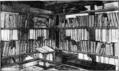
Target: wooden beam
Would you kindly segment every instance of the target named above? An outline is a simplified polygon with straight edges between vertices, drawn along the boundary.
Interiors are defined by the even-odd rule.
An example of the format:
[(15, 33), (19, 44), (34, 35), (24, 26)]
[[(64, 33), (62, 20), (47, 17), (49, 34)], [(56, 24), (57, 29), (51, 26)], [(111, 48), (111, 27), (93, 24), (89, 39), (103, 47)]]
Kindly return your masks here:
[(39, 14), (53, 14), (53, 12), (48, 10), (35, 8), (30, 8), (30, 12), (32, 13)]

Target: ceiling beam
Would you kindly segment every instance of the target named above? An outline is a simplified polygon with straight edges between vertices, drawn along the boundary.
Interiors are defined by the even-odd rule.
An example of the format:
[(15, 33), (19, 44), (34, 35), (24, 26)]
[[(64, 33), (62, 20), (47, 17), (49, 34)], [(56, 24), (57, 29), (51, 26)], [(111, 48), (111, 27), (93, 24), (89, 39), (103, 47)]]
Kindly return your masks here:
[(30, 11), (31, 13), (42, 14), (53, 14), (53, 12), (48, 10), (36, 8), (32, 8), (31, 6)]

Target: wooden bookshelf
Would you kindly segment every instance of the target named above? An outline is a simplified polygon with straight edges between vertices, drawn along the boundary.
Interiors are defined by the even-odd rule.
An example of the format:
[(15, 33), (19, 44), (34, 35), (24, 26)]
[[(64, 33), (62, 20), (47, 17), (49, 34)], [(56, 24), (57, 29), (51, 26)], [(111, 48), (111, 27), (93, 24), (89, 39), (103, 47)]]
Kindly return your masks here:
[(23, 65), (23, 64), (35, 61), (41, 61), (50, 63), (55, 64), (55, 62), (53, 61), (46, 60), (39, 58), (35, 59), (32, 59), (21, 62), (11, 63), (12, 64), (3, 65), (2, 68), (11, 66), (18, 65)]
[[(23, 53), (15, 55), (9, 55), (9, 54), (4, 56), (3, 54), (1, 60), (8, 60), (12, 58), (17, 59), (15, 58), (20, 58), (25, 56), (26, 58), (26, 56), (36, 54), (41, 52), (35, 51), (37, 52), (32, 52), (30, 48), (31, 48), (32, 45), (32, 49), (33, 48), (33, 44), (35, 43), (31, 42), (27, 42), (30, 41), (39, 41), (39, 38), (38, 40), (36, 39), (30, 39), (30, 38), (25, 39), (21, 39), (22, 37), (20, 36), (21, 37), (19, 37), (19, 33), (18, 35), (17, 33), (18, 37), (21, 38), (16, 40), (7, 40), (9, 41), (5, 40), (1, 40), (1, 42), (10, 43), (8, 42), (15, 41), (15, 51), (15, 53), (17, 49), (16, 48), (17, 47), (21, 47), (22, 51), (24, 48), (24, 50), (28, 49), (28, 52), (25, 52), (25, 54), (23, 50)], [(26, 27), (26, 25), (25, 26), (21, 25), (20, 27), (15, 25), (20, 25), (17, 23), (11, 25), (10, 23), (10, 25), (2, 22), (3, 24), (2, 23), (3, 27), (0, 27), (1, 30), (16, 30), (22, 32), (26, 31), (27, 30), (28, 31), (27, 34), (28, 38), (29, 36), (28, 37), (29, 31), (29, 30), (33, 30), (31, 29), (35, 30), (45, 30), (43, 29), (48, 30), (53, 28), (50, 27), (43, 27), (45, 26), (35, 27), (33, 26), (29, 28), (30, 27)], [(34, 59), (23, 62), (18, 61), (17, 63), (12, 63), (4, 66), (3, 64), (2, 67), (11, 66), (12, 64), (12, 66), (16, 64), (21, 65), (25, 63), (26, 63), (39, 60), (46, 62), (54, 63), (51, 61), (50, 61), (43, 59), (37, 58), (39, 59)], [(17, 12), (11, 12), (1, 11), (6, 13), (10, 14), (8, 13), (15, 15), (13, 14), (18, 14), (18, 16), (21, 15), (27, 15), (30, 13), (26, 14), (26, 13), (23, 14), (19, 12), (15, 13)], [(21, 41), (23, 41), (27, 43), (27, 44), (26, 43), (27, 47), (23, 47), (23, 43), (22, 45)], [(20, 42), (19, 44), (18, 42), (19, 46), (16, 46), (17, 45), (16, 42), (17, 42), (20, 41)], [(51, 53), (53, 52), (48, 52), (44, 54), (46, 54), (46, 55)], [(24, 36), (24, 33), (21, 33), (20, 34), (21, 35), (23, 34)], [(33, 43), (30, 45), (28, 45), (29, 43)], [(3, 47), (7, 48), (5, 46), (0, 48), (5, 48)], [(17, 20), (13, 19), (11, 19), (15, 21)], [(24, 24), (25, 24), (27, 23), (25, 23), (21, 22)], [(7, 24), (7, 28), (5, 27)], [(6, 20), (6, 18), (3, 19)], [(41, 34), (45, 32), (41, 31), (43, 32)], [(42, 44), (40, 45), (44, 46)], [(42, 36), (44, 36), (43, 34)], [(45, 42), (41, 42), (43, 43)], [(25, 35), (26, 37), (26, 34)]]
[[(60, 50), (62, 50), (63, 52), (67, 54), (74, 54), (74, 55), (77, 55), (78, 53), (87, 54), (87, 55), (93, 55), (93, 56), (102, 56), (102, 57), (114, 58), (114, 59), (118, 59), (118, 56), (115, 56), (115, 55), (105, 55), (105, 54), (99, 54), (92, 51), (92, 52), (87, 52), (87, 48), (82, 47), (81, 46), (79, 47), (78, 46), (76, 47), (78, 49), (78, 48), (83, 48), (86, 49), (85, 51), (82, 50), (82, 51), (79, 51), (77, 50), (77, 51), (73, 52), (73, 50), (70, 49), (73, 48), (73, 45), (70, 42), (72, 40), (76, 42), (76, 44), (75, 45), (77, 45), (79, 41), (80, 42), (80, 41), (89, 41), (90, 42), (91, 41), (92, 42), (92, 41), (96, 43), (96, 46), (95, 45), (93, 45), (91, 43), (89, 43), (89, 46), (90, 48), (94, 48), (90, 46), (91, 45), (96, 47), (97, 46), (97, 43), (105, 43), (105, 44), (111, 44), (114, 45), (116, 42), (113, 42), (113, 40), (111, 42), (108, 42), (108, 41), (98, 40), (96, 36), (96, 33), (95, 33), (96, 31), (95, 31), (96, 29), (100, 29), (101, 31), (102, 29), (112, 30), (113, 29), (113, 30), (118, 30), (119, 29), (118, 26), (115, 26), (115, 23), (117, 25), (119, 24), (118, 21), (116, 21), (114, 22), (114, 20), (113, 20), (113, 23), (112, 23), (113, 25), (110, 26), (110, 24), (109, 25), (106, 22), (107, 26), (103, 26), (101, 21), (101, 23), (102, 26), (97, 26), (97, 22), (96, 22), (96, 25), (95, 22), (93, 22), (93, 26), (92, 25), (88, 26), (89, 25), (89, 23), (87, 23), (88, 22), (88, 20), (86, 20), (87, 21), (86, 24), (88, 24), (88, 25), (85, 26), (85, 25), (82, 26), (82, 24), (85, 24), (84, 22), (83, 23), (81, 23), (81, 25), (79, 25), (81, 21), (80, 19), (82, 19), (82, 18), (79, 18), (78, 26), (77, 26), (77, 21), (75, 22), (74, 21), (77, 20), (77, 18), (79, 15), (78, 14), (84, 14), (87, 13), (88, 15), (84, 16), (87, 17), (91, 15), (91, 16), (95, 16), (96, 15), (97, 16), (98, 14), (104, 14), (107, 13), (107, 14), (110, 14), (110, 13), (118, 13), (119, 12), (119, 8), (113, 8), (114, 9), (90, 10), (90, 11), (82, 11), (76, 14), (75, 12), (74, 14), (65, 14), (65, 15), (71, 15), (72, 16), (72, 18), (66, 18), (66, 20), (68, 20), (69, 23), (64, 24), (64, 22), (63, 23), (61, 23), (61, 25), (58, 25), (63, 27), (58, 27), (59, 29), (63, 30), (63, 31), (65, 31), (65, 33), (63, 33), (63, 35), (64, 37), (69, 37), (69, 40), (68, 40), (69, 42), (66, 41), (65, 38), (64, 41), (65, 41), (66, 45), (64, 46), (63, 41), (62, 40), (63, 38), (61, 38), (61, 41), (62, 43), (61, 43), (61, 49)], [(78, 32), (79, 33), (79, 31), (75, 29), (85, 29), (88, 30), (89, 33), (89, 39), (86, 40), (84, 39), (84, 40), (82, 40), (82, 39), (78, 40), (78, 42), (77, 41), (76, 39), (78, 38), (79, 39), (79, 37), (76, 36), (76, 34), (74, 33), (72, 34), (72, 31), (70, 32), (70, 30), (73, 30), (73, 32), (75, 32), (74, 30), (76, 30), (76, 32)], [(115, 53), (115, 48), (117, 48), (118, 47), (112, 46), (112, 50), (114, 50), (113, 52)], [(69, 31), (67, 32), (68, 33), (67, 36), (66, 36), (66, 31), (65, 30), (68, 30), (69, 29)], [(67, 24), (68, 26), (71, 26), (71, 27), (63, 26)], [(71, 45), (71, 47), (68, 47), (68, 45)], [(115, 16), (115, 20), (116, 18), (119, 18)], [(71, 22), (69, 22), (70, 19), (71, 19)], [(62, 30), (60, 34), (62, 34)], [(99, 35), (105, 37), (103, 35)], [(76, 38), (74, 38), (72, 36), (76, 37)], [(90, 37), (94, 37), (94, 39)], [(114, 17), (113, 18), (110, 18), (112, 20)], [(83, 21), (85, 21), (85, 19), (83, 18), (84, 20)], [(91, 24), (92, 24), (92, 21), (91, 21)], [(73, 27), (73, 26), (76, 26), (76, 27)], [(85, 47), (88, 45), (85, 45)], [(118, 68), (118, 66), (115, 65)], [(91, 35), (93, 34), (94, 36)], [(64, 47), (65, 49), (62, 48)], [(76, 16), (76, 17), (74, 17), (74, 16)], [(95, 21), (95, 19), (93, 21)], [(74, 23), (76, 23), (75, 25)], [(68, 32), (70, 32), (69, 34)], [(108, 35), (106, 37), (107, 38)], [(84, 37), (82, 37), (83, 39)], [(106, 16), (109, 17), (109, 16)], [(98, 24), (99, 24), (99, 21)], [(82, 35), (80, 36), (81, 37)], [(84, 44), (81, 44), (84, 45)], [(92, 14), (92, 13), (94, 13)], [(73, 16), (73, 15), (75, 15)], [(103, 24), (105, 24), (103, 23)], [(80, 33), (80, 34), (82, 34)], [(98, 38), (100, 38), (98, 37)], [(111, 38), (113, 38), (111, 37)], [(103, 39), (101, 38), (101, 39)], [(59, 47), (60, 48), (60, 46)], [(65, 46), (67, 46), (65, 47)], [(76, 15), (77, 15), (77, 16)], [(75, 18), (76, 18), (76, 19)], [(92, 19), (91, 19), (92, 20)], [(96, 20), (97, 21), (97, 20)], [(62, 25), (63, 24), (63, 25)], [(71, 24), (71, 25), (70, 25)], [(74, 25), (73, 24), (74, 24)], [(73, 26), (72, 26), (73, 25)], [(90, 27), (91, 26), (91, 27)], [(75, 34), (75, 35), (74, 35)], [(64, 35), (65, 35), (65, 36)], [(84, 36), (84, 35), (83, 35)], [(62, 46), (63, 45), (63, 46)], [(111, 46), (110, 46), (111, 47)], [(109, 49), (109, 48), (108, 48)], [(114, 49), (113, 48), (114, 48)], [(69, 51), (68, 50), (69, 50)], [(70, 50), (71, 50), (71, 51)], [(92, 60), (93, 61), (93, 60)]]
[[(64, 26), (65, 27), (58, 27), (56, 24), (55, 27), (46, 27), (42, 28), (42, 26), (40, 27), (36, 27), (36, 28), (32, 26), (32, 28), (26, 27), (28, 26), (10, 28), (1, 28), (0, 26), (0, 30), (24, 30), (22, 29), (27, 30), (28, 30), (28, 31), (32, 29), (35, 30), (43, 29), (50, 30), (52, 29), (55, 30), (53, 29), (60, 30), (74, 29), (72, 30), (77, 29), (84, 29), (88, 30), (86, 29), (90, 30), (91, 28), (91, 30), (100, 29), (119, 29), (119, 27), (115, 26), (114, 27), (112, 26), (96, 26), (92, 27), (84, 26), (68, 27)], [(81, 14), (88, 13), (88, 15), (92, 14), (93, 12), (93, 15), (101, 13), (115, 12), (116, 10), (116, 13), (119, 9), (119, 8), (115, 8), (111, 9), (107, 9), (97, 10), (83, 11), (82, 11), (77, 14)], [(97, 56), (101, 56), (105, 57), (114, 58), (118, 59), (118, 56), (106, 55), (97, 54), (92, 52), (86, 52), (80, 51), (74, 52), (72, 51), (62, 50), (64, 53), (78, 55), (79, 53), (92, 55)], [(56, 64), (58, 64), (54, 61), (50, 61), (38, 58), (36, 59), (32, 59), (27, 61), (21, 62), (19, 62), (3, 66), (4, 67), (19, 64), (17, 65), (21, 65), (29, 62), (41, 60), (42, 61), (51, 63)], [(39, 52), (33, 52), (29, 53), (25, 53), (17, 55), (6, 56), (1, 58), (3, 60), (5, 60), (11, 58), (18, 58), (23, 56), (32, 55), (37, 53), (41, 53)], [(16, 13), (14, 14), (18, 13), (17, 14), (26, 15), (30, 14), (30, 12), (28, 12), (28, 14), (20, 12), (19, 13), (15, 12), (16, 11), (11, 12), (13, 11), (9, 12), (8, 10), (9, 13)], [(20, 40), (21, 39), (17, 40), (13, 40), (16, 41), (31, 41), (29, 40), (37, 41), (37, 39), (28, 39), (24, 40), (26, 39)], [(90, 42), (91, 41), (103, 43), (103, 41), (93, 40), (79, 40), (82, 41), (89, 41)], [(7, 41), (1, 40), (3, 42), (9, 42), (11, 41)], [(72, 15), (70, 14), (63, 14), (64, 15)], [(109, 44), (111, 43), (106, 42), (104, 43)], [(45, 53), (48, 54), (53, 52), (47, 52), (49, 53)], [(2, 11), (2, 12), (6, 12), (7, 11)], [(57, 15), (61, 15), (61, 14), (57, 14)], [(55, 35), (54, 33), (53, 35)], [(20, 38), (22, 38), (21, 36)], [(76, 43), (78, 43), (77, 41)], [(112, 43), (114, 42), (110, 42)], [(59, 39), (59, 36), (58, 37)]]

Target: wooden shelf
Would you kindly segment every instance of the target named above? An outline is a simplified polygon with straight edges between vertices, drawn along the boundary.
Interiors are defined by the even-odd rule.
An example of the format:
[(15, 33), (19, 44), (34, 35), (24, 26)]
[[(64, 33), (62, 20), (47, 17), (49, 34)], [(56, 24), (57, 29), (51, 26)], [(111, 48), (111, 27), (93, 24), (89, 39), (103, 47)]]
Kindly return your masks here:
[(19, 30), (19, 28), (0, 28), (2, 30)]
[(113, 58), (117, 59), (119, 57), (115, 56), (107, 55), (102, 55), (94, 53), (89, 52), (85, 52), (77, 51), (79, 52), (74, 52), (63, 50), (62, 49), (63, 52), (76, 55), (79, 53), (88, 54), (97, 56), (101, 56), (106, 57)]
[(29, 29), (52, 29), (49, 27), (45, 27), (47, 28), (1, 28), (1, 30), (7, 30), (5, 29), (10, 30), (18, 30)]
[(65, 64), (61, 64), (56, 66), (55, 65), (56, 69), (62, 70), (62, 67), (66, 67), (67, 69), (67, 67), (72, 69), (75, 70), (80, 70), (82, 68), (71, 65)]
[[(107, 26), (109, 27), (105, 26), (101, 26), (97, 27), (99, 26), (94, 27), (84, 26), (80, 26), (78, 27), (53, 27), (55, 29), (88, 29), (86, 28), (93, 29), (119, 29), (119, 27), (113, 26)], [(29, 29), (27, 30), (35, 29), (33, 30), (42, 29), (52, 29), (52, 27), (46, 27), (48, 28), (1, 28), (1, 30), (18, 30)]]
[(86, 69), (90, 70), (88, 69), (93, 70), (91, 69), (96, 70), (100, 70), (98, 69), (103, 70), (107, 70), (111, 67), (113, 67), (114, 70), (115, 66), (110, 64), (98, 63), (96, 62), (95, 64), (90, 61), (82, 60), (76, 60), (76, 63), (72, 62), (69, 62), (69, 61), (65, 63), (68, 64), (72, 65)]
[(67, 28), (63, 27), (57, 27), (60, 29), (119, 29), (118, 27), (87, 27), (89, 26), (83, 27), (84, 26), (80, 27), (65, 27)]
[[(108, 68), (109, 66), (114, 66), (114, 67), (117, 67), (115, 65), (112, 65), (112, 64), (101, 63), (101, 62), (93, 62), (89, 60), (84, 60), (84, 59), (78, 59), (77, 56), (74, 56), (72, 59), (70, 55), (69, 56), (66, 56), (67, 54), (64, 54), (63, 56), (66, 57), (66, 61), (64, 63), (68, 63), (71, 62), (71, 64), (68, 65), (72, 65), (75, 66), (75, 65), (82, 68), (82, 66), (84, 67), (85, 70), (85, 67), (89, 67), (90, 68), (91, 67), (93, 69), (93, 68), (100, 69), (100, 67), (101, 67), (101, 69), (103, 69), (103, 66), (106, 66)], [(88, 68), (86, 68), (87, 70)], [(102, 65), (104, 65), (102, 66)], [(108, 66), (108, 65), (110, 65)], [(100, 65), (101, 65), (101, 66)]]
[(25, 53), (17, 55), (14, 55), (2, 57), (2, 60), (12, 58), (17, 58), (23, 56), (35, 54), (40, 52), (32, 52), (30, 53)]
[(51, 29), (51, 27), (47, 27), (45, 28), (27, 28), (30, 29)]
[[(119, 8), (113, 8), (111, 9), (107, 9), (95, 10), (86, 11), (82, 11), (78, 13), (72, 13), (75, 14), (79, 14), (88, 13), (92, 13), (101, 12), (106, 13), (107, 12), (118, 11), (119, 9)], [(67, 15), (72, 15), (70, 14), (64, 14)]]
[[(37, 51), (35, 52), (27, 53), (16, 55), (14, 55), (2, 57), (3, 61), (5, 59), (13, 58), (17, 58), (22, 56), (33, 55), (31, 54), (41, 53)], [(53, 52), (46, 52), (48, 53), (44, 53), (44, 54), (55, 53)]]
[[(106, 42), (100, 41), (94, 40), (96, 41), (92, 40), (81, 40), (75, 43), (77, 43), (83, 41), (88, 41), (97, 42), (109, 44), (116, 43), (114, 42)], [(75, 41), (75, 40), (74, 39), (74, 41)]]
[(46, 70), (50, 68), (54, 68), (55, 66), (52, 65), (47, 67), (45, 66), (43, 66), (38, 64), (34, 66), (45, 68), (44, 69)]
[(16, 65), (20, 65), (31, 62), (36, 61), (42, 60), (41, 61), (50, 63), (55, 64), (55, 62), (53, 61), (46, 60), (39, 58), (36, 59), (33, 59), (21, 62), (11, 63), (12, 64), (3, 65), (2, 68), (12, 66)]
[(62, 51), (69, 54), (73, 54), (77, 55), (78, 53), (79, 52), (75, 52), (63, 50)]
[(98, 12), (105, 12), (114, 11), (118, 11), (119, 9), (119, 8), (113, 8), (111, 9), (106, 9), (96, 10), (86, 11), (82, 11), (79, 13), (85, 13)]
[(5, 40), (1, 40), (1, 42), (5, 42), (16, 41), (39, 41), (41, 40), (33, 39), (28, 39), (24, 40), (20, 39), (18, 40), (13, 40), (5, 41), (7, 40), (3, 41)]

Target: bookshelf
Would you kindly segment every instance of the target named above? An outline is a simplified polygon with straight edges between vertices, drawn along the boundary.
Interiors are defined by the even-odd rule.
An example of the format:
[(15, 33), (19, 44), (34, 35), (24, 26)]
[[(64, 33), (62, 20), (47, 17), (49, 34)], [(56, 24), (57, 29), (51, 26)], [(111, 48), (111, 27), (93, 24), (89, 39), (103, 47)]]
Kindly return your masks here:
[[(78, 56), (78, 59), (83, 60), (95, 62), (107, 64), (115, 65), (116, 68), (115, 68), (117, 71), (119, 66), (118, 63), (119, 58), (118, 60), (119, 55), (117, 49), (118, 51), (118, 41), (119, 43), (118, 36), (118, 24), (119, 24), (118, 20), (119, 12), (119, 8), (116, 8), (112, 9), (105, 9), (99, 10), (83, 11), (77, 14), (70, 14), (66, 15), (65, 19), (66, 19), (65, 21), (61, 22), (60, 23), (58, 27), (60, 30), (60, 38), (61, 36), (59, 43), (59, 49), (63, 51), (64, 53), (73, 54)], [(101, 48), (103, 49), (101, 51), (97, 48), (100, 48), (100, 44), (102, 44)], [(89, 57), (88, 55), (94, 56), (95, 57), (94, 59)], [(105, 60), (107, 61), (109, 62), (105, 62)], [(103, 46), (105, 48), (102, 48)], [(63, 37), (65, 38), (62, 38)]]
[[(28, 14), (23, 14), (19, 13), (9, 12), (2, 11), (0, 14), (1, 26), (0, 28), (1, 48), (3, 51), (1, 52), (2, 56), (1, 61), (2, 59), (1, 65), (2, 63), (1, 68), (2, 68), (10, 66), (13, 66), (17, 64), (21, 66), (22, 66), (27, 63), (36, 61), (38, 63), (43, 61), (44, 63), (44, 67), (47, 63), (47, 62), (52, 64), (54, 59), (54, 53), (56, 52), (49, 52), (49, 51), (46, 53), (42, 53), (36, 50), (36, 48), (40, 48), (44, 46), (48, 46), (54, 49), (56, 48), (55, 39), (52, 40), (52, 35), (50, 36), (49, 32), (52, 32), (52, 30), (53, 29), (49, 28), (53, 26), (49, 24), (53, 23), (48, 18), (46, 19), (39, 17), (36, 16), (35, 19), (33, 17), (35, 16)], [(29, 60), (23, 60), (28, 56), (33, 56), (33, 59)], [(38, 56), (39, 54), (43, 56), (44, 57), (40, 57)], [(45, 48), (42, 48), (42, 50), (44, 49), (45, 51)], [(40, 24), (42, 25), (39, 25)]]
[[(45, 62), (44, 64), (45, 66), (45, 63), (57, 64), (59, 64), (54, 61), (50, 60), (47, 59), (47, 54), (51, 54), (53, 53), (54, 56), (55, 51), (53, 52), (44, 53), (43, 52), (44, 57), (37, 57), (39, 56), (41, 52), (35, 50), (37, 47), (48, 46), (55, 50), (62, 50), (63, 52), (67, 54), (74, 55), (80, 60), (90, 61), (88, 62), (90, 63), (95, 62), (99, 63), (108, 64), (116, 66), (116, 70), (118, 70), (119, 66), (118, 61), (119, 54), (117, 50), (119, 50), (118, 46), (119, 42), (118, 38), (119, 30), (119, 16), (119, 8), (115, 8), (113, 9), (91, 10), (92, 11), (83, 11), (77, 14), (68, 14), (68, 17), (64, 18), (59, 18), (59, 19), (55, 17), (53, 19), (35, 16), (35, 17), (30, 14), (31, 13), (25, 14), (17, 13), (13, 12), (9, 12), (1, 11), (0, 14), (0, 22), (1, 20), (0, 27), (0, 40), (2, 45), (0, 47), (3, 50), (1, 56), (3, 57), (0, 59), (4, 61), (0, 63), (1, 65), (2, 63), (2, 67), (12, 66), (17, 64), (21, 66), (26, 63), (32, 62), (35, 61), (40, 61), (38, 60)], [(27, 56), (32, 56), (35, 58), (30, 60), (24, 61), (23, 59)], [(4, 66), (5, 59), (8, 64)], [(85, 62), (82, 66), (84, 65), (88, 67), (88, 64), (87, 66)], [(58, 15), (54, 15), (54, 16), (58, 16), (61, 14), (56, 14)], [(13, 59), (13, 62), (9, 60), (9, 59)], [(90, 57), (90, 56), (94, 56), (95, 58)], [(63, 16), (66, 15), (67, 14), (63, 14)], [(63, 20), (66, 19), (65, 21)], [(52, 59), (55, 60), (54, 58)]]

